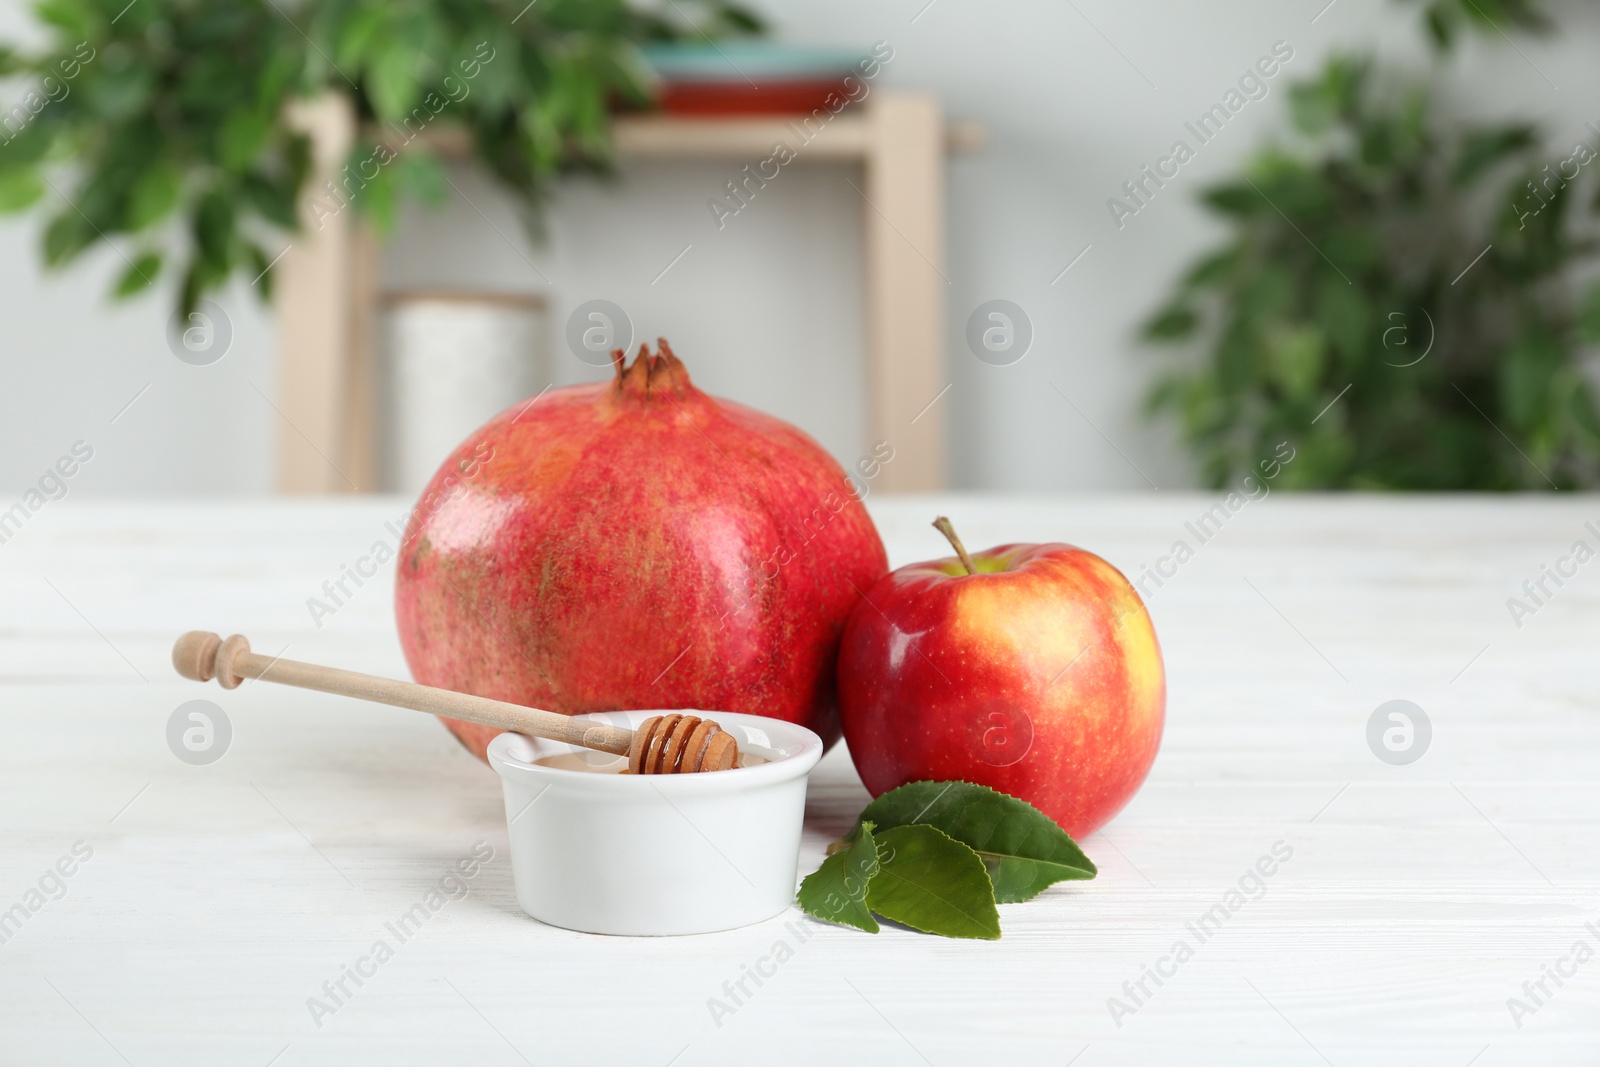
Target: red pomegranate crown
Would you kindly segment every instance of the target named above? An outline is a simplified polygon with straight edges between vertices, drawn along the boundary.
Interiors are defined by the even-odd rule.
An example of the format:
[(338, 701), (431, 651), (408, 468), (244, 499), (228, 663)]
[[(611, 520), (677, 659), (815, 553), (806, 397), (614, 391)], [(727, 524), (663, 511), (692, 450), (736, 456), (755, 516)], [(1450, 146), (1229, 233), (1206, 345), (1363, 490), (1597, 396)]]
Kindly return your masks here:
[(617, 393), (647, 399), (654, 393), (670, 391), (680, 398), (687, 398), (693, 388), (686, 367), (674, 354), (665, 338), (657, 338), (657, 353), (650, 353), (648, 345), (642, 343), (632, 363), (627, 363), (624, 350), (619, 348), (610, 352), (616, 373), (614, 388)]

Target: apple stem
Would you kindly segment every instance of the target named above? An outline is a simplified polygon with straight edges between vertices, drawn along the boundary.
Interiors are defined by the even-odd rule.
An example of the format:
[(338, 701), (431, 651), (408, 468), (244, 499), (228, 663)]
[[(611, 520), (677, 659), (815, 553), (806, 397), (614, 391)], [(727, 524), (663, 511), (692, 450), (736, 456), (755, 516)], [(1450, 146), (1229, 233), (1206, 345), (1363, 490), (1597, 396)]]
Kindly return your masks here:
[(945, 536), (955, 550), (961, 562), (969, 575), (975, 575), (979, 573), (971, 557), (956, 533), (950, 520), (944, 516), (940, 516), (931, 524)]

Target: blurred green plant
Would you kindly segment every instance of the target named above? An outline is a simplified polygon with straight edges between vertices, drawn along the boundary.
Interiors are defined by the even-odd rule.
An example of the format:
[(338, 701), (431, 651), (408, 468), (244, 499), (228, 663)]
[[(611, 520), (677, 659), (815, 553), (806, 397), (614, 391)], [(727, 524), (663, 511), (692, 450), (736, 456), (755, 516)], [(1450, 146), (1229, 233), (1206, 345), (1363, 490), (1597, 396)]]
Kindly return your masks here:
[[(42, 251), (47, 266), (62, 267), (98, 243), (113, 243), (127, 263), (113, 290), (122, 297), (143, 291), (165, 273), (177, 275), (181, 313), (239, 272), (270, 294), (272, 250), (297, 226), (296, 206), (312, 174), (309, 141), (292, 120), (293, 103), (331, 91), (350, 97), (363, 128), (332, 201), (362, 211), (382, 231), (392, 226), (402, 197), (442, 198), (445, 178), (440, 163), (424, 142), (404, 143), (431, 120), (468, 131), (478, 159), (523, 200), (532, 225), (551, 178), (570, 169), (608, 166), (610, 107), (648, 102), (649, 89), (638, 43), (761, 30), (747, 10), (726, 0), (670, 2), (673, 18), (636, 9), (624, 0), (140, 0), (41, 0), (34, 8), (50, 39), (37, 51), (0, 47), (0, 75), (23, 79), (29, 87), (11, 111), (0, 111), (0, 211), (49, 210)], [(393, 149), (375, 157), (375, 138)]]
[[(1292, 86), (1288, 101), (1298, 141), (1259, 153), (1240, 177), (1204, 190), (1203, 201), (1232, 231), (1226, 243), (1194, 264), (1143, 330), (1148, 340), (1183, 345), (1186, 355), (1159, 375), (1146, 399), (1149, 413), (1175, 416), (1207, 484), (1217, 488), (1249, 471), (1284, 438), (1296, 443), (1297, 461), (1284, 469), (1280, 485), (1304, 488), (1477, 490), (1568, 489), (1600, 485), (1600, 419), (1583, 348), (1600, 340), (1600, 289), (1579, 284), (1598, 253), (1593, 214), (1596, 150), (1588, 144), (1549, 149), (1533, 123), (1479, 123), (1443, 118), (1424, 81), (1381, 74), (1369, 60), (1338, 56), (1315, 79)], [(1425, 6), (1437, 40), (1448, 42), (1480, 0), (1440, 0)], [(1522, 3), (1494, 5), (1496, 19), (1539, 25), (1539, 11)]]
[(1429, 39), (1439, 50), (1448, 51), (1468, 31), (1480, 31), (1501, 34), (1508, 29), (1529, 32), (1548, 32), (1554, 24), (1543, 9), (1541, 0), (1405, 0), (1420, 7)]

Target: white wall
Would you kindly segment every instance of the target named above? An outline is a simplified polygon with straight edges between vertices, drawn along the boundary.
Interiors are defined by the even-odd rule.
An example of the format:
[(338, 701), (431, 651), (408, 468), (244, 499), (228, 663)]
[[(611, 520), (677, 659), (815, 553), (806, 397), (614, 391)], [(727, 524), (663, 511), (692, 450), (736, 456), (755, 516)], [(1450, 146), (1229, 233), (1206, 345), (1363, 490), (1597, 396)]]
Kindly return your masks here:
[[(901, 0), (870, 6), (838, 0), (762, 0), (779, 34), (791, 40), (861, 46), (885, 39), (897, 51), (880, 84), (938, 91), (951, 115), (979, 120), (990, 133), (986, 152), (950, 163), (949, 322), (953, 469), (956, 485), (1021, 491), (1187, 485), (1188, 466), (1165, 432), (1140, 420), (1136, 404), (1155, 357), (1135, 344), (1134, 329), (1180, 268), (1217, 234), (1192, 197), (1283, 125), (1286, 79), (1309, 75), (1332, 47), (1367, 42), (1394, 56), (1420, 57), (1412, 7), (1376, 0), (1186, 4), (1170, 0), (980, 3), (970, 0)], [(668, 335), (704, 386), (803, 424), (846, 462), (865, 445), (862, 434), (860, 270), (856, 255), (862, 203), (838, 166), (792, 166), (720, 233), (703, 204), (732, 172), (726, 164), (629, 167), (614, 185), (571, 185), (554, 200), (549, 246), (527, 250), (509, 203), (470, 174), (455, 179), (478, 209), (457, 200), (441, 216), (413, 216), (386, 259), (392, 285), (482, 283), (515, 290), (551, 278), (555, 331), (576, 302), (602, 295), (628, 308), (642, 336)], [(24, 486), (80, 437), (95, 445), (95, 458), (72, 483), (82, 493), (267, 491), (276, 415), (261, 394), (275, 392), (273, 326), (242, 283), (223, 300), (236, 334), (228, 357), (205, 369), (178, 363), (165, 344), (169, 293), (112, 309), (101, 295), (121, 260), (105, 249), (63, 276), (40, 277), (36, 220), (0, 222), (0, 486)], [(1544, 117), (1563, 146), (1581, 135), (1600, 81), (1592, 56), (1600, 15), (1564, 13), (1565, 39), (1519, 48), (1470, 46), (1459, 79), (1483, 111)], [(1120, 231), (1105, 207), (1123, 181), (1167, 151), (1184, 127), (1278, 39), (1296, 51), (1266, 99), (1249, 105)], [(1026, 359), (1003, 369), (978, 363), (961, 339), (969, 311), (996, 296), (1019, 303), (1031, 316), (1036, 338)], [(28, 22), (17, 0), (3, 0), (0, 34), (15, 37)], [(557, 345), (557, 382), (593, 375)], [(687, 243), (694, 246), (657, 284), (650, 281)], [(111, 417), (148, 383), (151, 388), (112, 425)], [(1066, 275), (1051, 281), (1087, 245), (1090, 249)], [(478, 216), (481, 208), (519, 251)]]
[(614, 182), (577, 181), (566, 184), (548, 214), (548, 242), (529, 247), (514, 203), (479, 174), (452, 167), (450, 199), (441, 210), (411, 209), (385, 257), (385, 281), (392, 289), (451, 287), (546, 291), (550, 300), (550, 377), (557, 385), (608, 377), (611, 372), (576, 358), (564, 342), (565, 322), (574, 308), (591, 299), (608, 299), (627, 311), (635, 332), (633, 347), (665, 335), (700, 387), (759, 407), (803, 426), (846, 462), (864, 452), (864, 423), (859, 199), (846, 182), (848, 167), (812, 164), (788, 167), (719, 232), (705, 202), (741, 169), (738, 163), (653, 163), (628, 167)]

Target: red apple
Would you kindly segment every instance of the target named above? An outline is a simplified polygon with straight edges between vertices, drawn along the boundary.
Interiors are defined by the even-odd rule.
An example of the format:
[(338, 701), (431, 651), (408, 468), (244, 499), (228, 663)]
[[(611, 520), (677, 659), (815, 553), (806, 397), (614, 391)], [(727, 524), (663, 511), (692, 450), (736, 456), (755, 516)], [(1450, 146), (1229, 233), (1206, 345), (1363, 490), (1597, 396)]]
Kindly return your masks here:
[(1008, 544), (969, 556), (943, 518), (936, 523), (956, 547), (959, 556), (904, 567), (881, 578), (852, 613), (842, 641), (838, 667), (842, 725), (848, 748), (864, 784), (874, 796), (915, 780), (962, 780), (982, 784), (1029, 801), (1079, 839), (1095, 831), (1124, 806), (1142, 783), (1156, 755), (1164, 723), (1165, 681), (1161, 656), (1149, 615), (1127, 578), (1098, 555), (1063, 543)]

